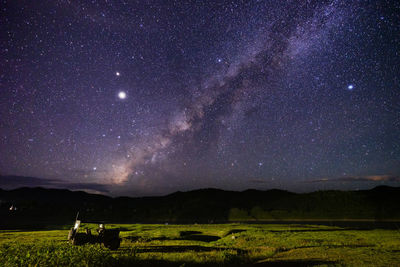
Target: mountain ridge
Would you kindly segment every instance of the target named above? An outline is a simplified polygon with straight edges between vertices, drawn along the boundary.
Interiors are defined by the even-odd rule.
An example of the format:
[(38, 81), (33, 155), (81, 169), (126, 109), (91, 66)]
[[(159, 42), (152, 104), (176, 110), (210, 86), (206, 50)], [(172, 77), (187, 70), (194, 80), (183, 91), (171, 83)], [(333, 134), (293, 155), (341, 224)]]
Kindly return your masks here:
[(262, 190), (250, 189), (242, 191), (230, 191), (213, 188), (198, 189), (184, 192), (179, 191), (163, 196), (141, 197), (112, 197), (103, 195), (65, 189), (51, 189), (39, 187), (34, 188), (26, 187), (9, 190), (0, 189), (0, 227), (5, 227), (11, 225), (18, 225), (25, 221), (36, 223), (42, 222), (61, 223), (67, 223), (74, 219), (78, 210), (82, 220), (98, 220), (119, 223), (133, 223), (137, 222), (148, 223), (158, 223), (162, 222), (181, 223), (240, 222), (275, 221), (293, 219), (299, 220), (320, 219), (344, 220), (349, 219), (388, 220), (400, 220), (400, 207), (396, 204), (400, 202), (400, 187), (379, 186), (369, 190), (351, 191), (330, 190), (305, 193), (295, 193), (280, 189)]

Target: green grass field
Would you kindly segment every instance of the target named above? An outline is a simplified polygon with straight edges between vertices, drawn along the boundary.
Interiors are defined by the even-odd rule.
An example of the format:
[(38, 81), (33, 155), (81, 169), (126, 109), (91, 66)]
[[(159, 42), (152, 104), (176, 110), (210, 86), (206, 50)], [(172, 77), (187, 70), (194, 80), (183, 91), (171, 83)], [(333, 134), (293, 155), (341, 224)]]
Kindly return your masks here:
[[(121, 228), (122, 246), (116, 251), (111, 251), (98, 244), (89, 244), (81, 246), (73, 246), (68, 243), (67, 236), (70, 225), (61, 230), (35, 231), (16, 231), (0, 230), (0, 266), (187, 266), (238, 266), (243, 265), (254, 266), (400, 266), (400, 230), (357, 230), (326, 226), (291, 224), (286, 225), (268, 224), (261, 225), (251, 224), (193, 225), (163, 225), (131, 224), (129, 225), (107, 225), (107, 228)], [(81, 226), (81, 232), (86, 228), (96, 229), (96, 225), (87, 224)]]

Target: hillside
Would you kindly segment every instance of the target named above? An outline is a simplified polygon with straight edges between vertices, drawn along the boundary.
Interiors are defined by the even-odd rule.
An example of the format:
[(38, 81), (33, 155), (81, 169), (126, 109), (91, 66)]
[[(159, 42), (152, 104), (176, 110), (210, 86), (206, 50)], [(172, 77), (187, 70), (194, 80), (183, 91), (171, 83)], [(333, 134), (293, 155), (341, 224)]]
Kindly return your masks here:
[[(50, 223), (70, 223), (74, 220), (76, 213), (80, 211), (80, 218), (86, 221), (101, 221), (125, 223), (145, 222), (200, 223), (239, 221), (288, 220), (292, 219), (301, 220), (350, 219), (373, 219), (377, 220), (400, 219), (400, 188), (381, 186), (370, 190), (358, 191), (320, 191), (302, 194), (298, 194), (280, 190), (270, 190), (266, 191), (248, 190), (241, 192), (227, 191), (216, 189), (203, 189), (186, 192), (177, 192), (163, 197), (143, 197), (139, 198), (121, 197), (113, 198), (106, 196), (62, 189), (26, 188), (21, 188), (13, 190), (0, 190), (0, 227), (15, 225)], [(11, 206), (17, 209), (10, 210)]]

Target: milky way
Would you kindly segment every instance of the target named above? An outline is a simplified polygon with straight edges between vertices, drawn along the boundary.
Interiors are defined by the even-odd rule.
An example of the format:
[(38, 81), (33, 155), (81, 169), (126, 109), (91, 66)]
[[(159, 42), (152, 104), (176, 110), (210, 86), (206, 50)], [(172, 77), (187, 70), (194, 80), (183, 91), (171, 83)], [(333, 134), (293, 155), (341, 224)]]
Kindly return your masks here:
[(251, 188), (282, 188), (292, 190), (312, 190), (324, 188), (365, 188), (381, 183), (398, 184), (400, 174), (400, 123), (399, 54), (400, 6), (396, 2), (330, 1), (260, 1), (200, 2), (162, 1), (130, 3), (91, 1), (46, 1), (34, 4), (4, 1), (1, 18), (1, 72), (0, 94), (1, 150), (0, 167), (1, 174), (47, 178), (75, 188), (88, 189), (106, 186), (111, 194), (150, 195), (206, 187), (240, 190)]

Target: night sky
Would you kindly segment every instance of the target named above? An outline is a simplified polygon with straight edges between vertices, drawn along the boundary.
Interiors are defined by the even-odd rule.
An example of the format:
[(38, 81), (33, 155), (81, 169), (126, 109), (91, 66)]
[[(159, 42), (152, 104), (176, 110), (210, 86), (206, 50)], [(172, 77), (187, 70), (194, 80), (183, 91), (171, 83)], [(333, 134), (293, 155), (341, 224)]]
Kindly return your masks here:
[[(0, 2), (0, 174), (36, 177), (27, 180), (33, 186), (50, 186), (134, 196), (167, 194), (176, 191), (210, 187), (232, 190), (279, 188), (298, 192), (332, 188), (341, 189), (361, 189), (383, 184), (400, 186), (400, 1), (244, 1), (53, 1), (9, 1)], [(17, 185), (24, 185), (24, 181), (16, 180)]]

